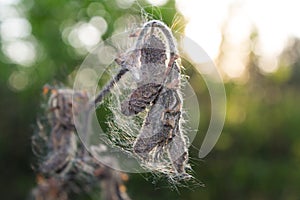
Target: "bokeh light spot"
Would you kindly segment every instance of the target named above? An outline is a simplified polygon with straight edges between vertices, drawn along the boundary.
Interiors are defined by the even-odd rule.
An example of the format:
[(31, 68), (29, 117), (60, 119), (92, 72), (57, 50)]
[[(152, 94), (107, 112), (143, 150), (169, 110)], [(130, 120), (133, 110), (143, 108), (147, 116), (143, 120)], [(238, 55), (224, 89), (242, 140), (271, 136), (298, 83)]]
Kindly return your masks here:
[(32, 42), (20, 40), (15, 40), (17, 41), (8, 42), (3, 45), (2, 49), (6, 56), (13, 62), (17, 64), (19, 64), (23, 66), (30, 66), (35, 62), (36, 58), (36, 50)]
[(28, 85), (29, 81), (29, 77), (28, 76), (25, 72), (19, 71), (14, 71), (10, 76), (8, 80), (8, 83), (11, 89), (16, 91), (20, 91), (25, 89)]
[(130, 8), (132, 5), (134, 1), (135, 0), (116, 0), (116, 2), (119, 8), (126, 9)]
[(2, 22), (0, 27), (1, 39), (4, 40), (12, 40), (18, 38), (24, 38), (30, 36), (31, 32), (31, 25), (26, 18), (8, 18)]
[(161, 6), (165, 5), (168, 1), (169, 0), (148, 0), (146, 1), (155, 6)]
[(100, 35), (101, 37), (100, 31), (94, 26), (90, 24), (84, 23), (78, 29), (78, 37), (81, 43), (86, 46), (93, 46), (97, 44), (100, 40)]
[(93, 17), (90, 21), (90, 24), (97, 28), (101, 33), (102, 36), (106, 31), (108, 26), (106, 21), (103, 17), (97, 16)]

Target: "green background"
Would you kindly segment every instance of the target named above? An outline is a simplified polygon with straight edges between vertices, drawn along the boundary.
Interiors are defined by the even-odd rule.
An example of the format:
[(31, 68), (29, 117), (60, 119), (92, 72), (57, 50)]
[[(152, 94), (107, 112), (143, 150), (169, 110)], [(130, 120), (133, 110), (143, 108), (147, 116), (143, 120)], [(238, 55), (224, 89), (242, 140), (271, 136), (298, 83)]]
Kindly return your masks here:
[[(254, 50), (249, 53), (249, 61), (246, 69), (249, 74), (249, 79), (242, 83), (232, 80), (226, 81), (225, 85), (227, 97), (227, 113), (225, 125), (221, 136), (213, 151), (203, 160), (198, 159), (197, 154), (209, 122), (210, 114), (210, 107), (209, 95), (201, 77), (193, 74), (189, 69), (186, 73), (195, 81), (191, 83), (201, 99), (201, 118), (198, 137), (194, 141), (190, 149), (191, 163), (196, 178), (204, 183), (206, 187), (197, 187), (192, 183), (173, 191), (167, 182), (158, 180), (153, 183), (150, 174), (130, 174), (130, 180), (126, 185), (131, 199), (278, 199), (291, 200), (300, 198), (300, 105), (300, 41), (292, 37), (279, 58), (279, 69), (271, 74), (262, 73), (257, 66), (259, 57)], [(42, 88), (44, 84), (58, 85), (62, 84), (71, 86), (69, 75), (80, 66), (88, 52), (78, 53), (61, 35), (68, 24), (74, 24), (80, 21), (87, 21), (94, 16), (102, 16), (108, 24), (108, 29), (102, 37), (103, 40), (111, 36), (116, 27), (114, 23), (118, 18), (133, 15), (145, 19), (161, 19), (170, 26), (176, 18), (178, 26), (173, 29), (180, 31), (184, 30), (185, 21), (181, 15), (177, 13), (174, 1), (170, 1), (161, 8), (151, 6), (141, 1), (126, 9), (118, 7), (116, 1), (44, 0), (40, 1), (24, 0), (13, 5), (30, 23), (32, 28), (31, 35), (36, 43), (38, 52), (36, 61), (28, 66), (17, 64), (7, 58), (3, 51), (0, 51), (0, 161), (0, 189), (1, 199), (26, 199), (35, 184), (35, 176), (31, 166), (35, 161), (31, 148), (30, 136), (36, 131), (36, 118), (43, 116), (42, 101)], [(20, 73), (28, 77), (27, 86), (21, 89), (14, 88), (11, 84), (12, 77), (15, 73)], [(255, 30), (249, 38), (248, 43), (254, 45), (259, 36)], [(91, 195), (76, 197), (80, 199), (91, 199)], [(6, 42), (1, 38), (0, 45), (2, 49)], [(218, 62), (222, 62), (222, 56), (229, 52), (223, 51)], [(224, 32), (223, 45), (226, 44), (226, 36)]]

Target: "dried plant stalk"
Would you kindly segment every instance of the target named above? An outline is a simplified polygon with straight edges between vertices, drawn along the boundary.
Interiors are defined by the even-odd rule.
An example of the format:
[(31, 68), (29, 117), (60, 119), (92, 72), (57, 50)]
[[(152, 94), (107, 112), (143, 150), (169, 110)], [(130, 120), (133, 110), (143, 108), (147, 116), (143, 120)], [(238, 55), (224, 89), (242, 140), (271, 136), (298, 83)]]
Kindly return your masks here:
[[(55, 199), (64, 200), (69, 199), (69, 194), (83, 192), (83, 188), (89, 190), (97, 187), (102, 189), (103, 197), (106, 200), (129, 200), (125, 187), (123, 182), (128, 179), (127, 175), (114, 170), (102, 164), (90, 155), (79, 142), (76, 133), (74, 122), (74, 116), (81, 112), (86, 112), (90, 101), (86, 93), (81, 91), (73, 91), (69, 89), (51, 89), (52, 93), (48, 102), (48, 119), (46, 123), (50, 130), (47, 132), (46, 128), (39, 122), (40, 131), (33, 138), (32, 142), (35, 150), (43, 148), (46, 150), (46, 155), (42, 157), (41, 161), (38, 165), (37, 172), (37, 187), (32, 192), (32, 198), (38, 200), (50, 200)], [(111, 159), (111, 163), (117, 163), (113, 158), (105, 158)], [(37, 140), (43, 138), (43, 145)]]

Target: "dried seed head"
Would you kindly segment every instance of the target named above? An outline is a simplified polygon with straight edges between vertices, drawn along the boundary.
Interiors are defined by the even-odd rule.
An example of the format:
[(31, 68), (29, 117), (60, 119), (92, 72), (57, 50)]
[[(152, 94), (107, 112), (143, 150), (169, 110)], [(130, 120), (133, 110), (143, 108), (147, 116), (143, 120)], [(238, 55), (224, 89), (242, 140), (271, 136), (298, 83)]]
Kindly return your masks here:
[[(40, 137), (44, 138), (47, 149), (47, 154), (39, 165), (38, 186), (32, 192), (32, 197), (36, 199), (68, 199), (68, 194), (74, 191), (79, 192), (93, 188), (96, 186), (101, 187), (103, 196), (107, 199), (111, 198), (113, 199), (128, 200), (130, 199), (126, 193), (126, 188), (123, 183), (125, 175), (121, 174), (114, 170), (99, 163), (95, 158), (90, 155), (78, 141), (75, 132), (74, 123), (74, 119), (80, 112), (84, 113), (89, 111), (88, 101), (89, 103), (88, 95), (84, 92), (79, 92), (67, 89), (53, 90), (48, 102), (48, 110), (49, 119), (45, 122), (49, 124), (50, 130), (46, 130), (43, 125), (39, 123), (40, 132), (33, 139)], [(116, 166), (117, 164), (114, 158), (106, 156), (105, 159), (110, 161), (111, 166)], [(106, 147), (101, 149), (105, 151)], [(35, 140), (32, 144), (35, 145)]]
[[(171, 173), (181, 175), (186, 174), (185, 169), (187, 166), (188, 154), (186, 140), (183, 136), (181, 129), (182, 100), (179, 92), (180, 84), (180, 68), (177, 59), (177, 51), (173, 36), (169, 29), (161, 21), (150, 21), (144, 26), (139, 35), (135, 51), (135, 56), (128, 57), (133, 66), (141, 66), (136, 67), (139, 79), (135, 80), (137, 88), (132, 91), (128, 98), (121, 102), (121, 113), (127, 116), (133, 116), (143, 112), (145, 116), (137, 136), (132, 146), (132, 150), (141, 160), (144, 166), (148, 168), (165, 173)], [(170, 52), (168, 64), (167, 62), (167, 52)], [(125, 125), (121, 125), (116, 119), (116, 123), (120, 125), (121, 129)], [(149, 111), (142, 112), (148, 107)]]
[(75, 133), (74, 116), (83, 110), (87, 104), (88, 100), (87, 94), (84, 92), (75, 92), (69, 89), (62, 89), (54, 90), (53, 91), (49, 99), (48, 104), (49, 116), (48, 116), (51, 129), (49, 136), (48, 146), (51, 151), (47, 156), (45, 160), (41, 163), (40, 167), (40, 171), (44, 174), (49, 174), (54, 173), (65, 174), (70, 168), (72, 163), (72, 159), (74, 158), (77, 151), (77, 141)]
[(74, 121), (73, 114), (79, 113), (80, 112), (84, 109), (83, 107), (87, 105), (88, 99), (87, 94), (84, 92), (73, 92), (73, 90), (67, 89), (60, 89), (56, 90), (51, 90), (53, 91), (49, 99), (48, 105), (49, 109), (49, 114), (50, 114), (49, 118), (52, 119), (52, 123), (54, 124), (58, 124), (58, 123), (63, 125), (66, 127), (74, 127)]
[(166, 58), (167, 60), (166, 52), (166, 48), (164, 44), (161, 39), (160, 40), (157, 36), (151, 35), (145, 42), (141, 50), (141, 65), (150, 63), (153, 64), (165, 64)]
[(135, 79), (138, 80), (140, 79), (139, 71), (140, 69), (140, 63), (139, 61), (140, 55), (139, 51), (133, 50), (119, 55), (119, 57), (115, 59), (116, 63), (122, 67), (124, 69), (126, 69), (130, 71)]
[(143, 85), (135, 90), (133, 91), (128, 100), (125, 100), (121, 105), (121, 111), (123, 114), (128, 116), (137, 114), (143, 111), (149, 104), (155, 100), (158, 94), (162, 87), (162, 85), (154, 83), (148, 83), (150, 84)]

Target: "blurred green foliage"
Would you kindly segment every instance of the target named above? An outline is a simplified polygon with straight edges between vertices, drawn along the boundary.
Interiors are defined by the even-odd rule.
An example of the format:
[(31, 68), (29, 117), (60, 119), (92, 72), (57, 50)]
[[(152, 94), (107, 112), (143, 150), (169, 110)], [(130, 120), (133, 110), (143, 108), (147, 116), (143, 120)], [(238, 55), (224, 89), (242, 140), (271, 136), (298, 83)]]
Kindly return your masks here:
[[(248, 65), (249, 79), (241, 84), (231, 80), (226, 83), (227, 103), (227, 115), (224, 130), (215, 148), (208, 157), (203, 160), (197, 159), (198, 150), (209, 122), (209, 95), (200, 78), (198, 84), (202, 86), (196, 91), (202, 101), (199, 135), (194, 141), (191, 150), (191, 161), (196, 178), (205, 183), (206, 187), (195, 187), (191, 185), (171, 192), (167, 182), (161, 181), (153, 184), (150, 177), (147, 181), (144, 176), (150, 175), (131, 174), (128, 186), (129, 195), (134, 199), (268, 199), (299, 199), (300, 169), (300, 104), (300, 43), (299, 39), (292, 39), (279, 59), (279, 69), (271, 74), (264, 74), (259, 70), (257, 62), (258, 56), (254, 52), (250, 52)], [(94, 16), (100, 16), (104, 18), (108, 26), (107, 30), (102, 36), (103, 40), (111, 36), (116, 28), (115, 21), (122, 17), (130, 15), (146, 19), (146, 12), (155, 19), (161, 19), (171, 26), (176, 17), (184, 27), (184, 21), (176, 11), (174, 0), (170, 1), (162, 8), (154, 8), (143, 2), (135, 3), (127, 8), (118, 1), (84, 1), (74, 0), (70, 1), (48, 0), (39, 1), (29, 0), (24, 0), (11, 6), (21, 16), (26, 18), (31, 24), (31, 35), (20, 40), (29, 40), (34, 42), (36, 50), (36, 60), (28, 66), (23, 66), (12, 61), (5, 55), (4, 51), (0, 52), (0, 92), (1, 96), (0, 111), (0, 158), (1, 162), (0, 171), (0, 193), (2, 199), (25, 199), (35, 184), (35, 177), (30, 164), (34, 162), (34, 157), (31, 151), (30, 138), (35, 130), (35, 121), (43, 112), (40, 106), (42, 100), (41, 89), (44, 84), (65, 84), (71, 86), (69, 74), (75, 71), (89, 52), (82, 50), (78, 51), (63, 37), (65, 28), (81, 21), (87, 22)], [(1, 37), (0, 44), (3, 50), (7, 42)], [(187, 73), (193, 75), (192, 71), (187, 70)], [(249, 38), (249, 43), (253, 42), (253, 38)], [(0, 24), (5, 20), (1, 19)]]

